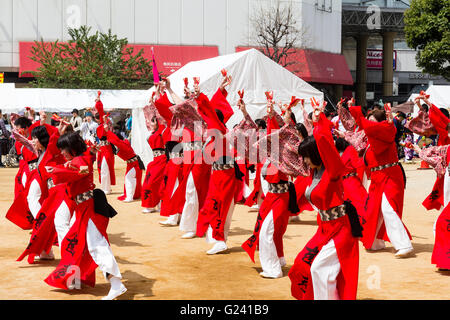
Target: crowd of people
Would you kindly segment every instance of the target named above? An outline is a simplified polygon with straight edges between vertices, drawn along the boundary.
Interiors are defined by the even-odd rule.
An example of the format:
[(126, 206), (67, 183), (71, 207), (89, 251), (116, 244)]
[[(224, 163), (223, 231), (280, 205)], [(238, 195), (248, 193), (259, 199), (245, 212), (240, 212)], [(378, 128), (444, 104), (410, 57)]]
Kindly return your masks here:
[[(432, 261), (440, 270), (450, 270), (450, 259), (448, 192), (448, 146), (450, 142), (450, 121), (448, 112), (433, 105), (423, 92), (415, 101), (421, 112), (414, 118), (401, 113), (393, 114), (390, 104), (367, 107), (356, 106), (353, 99), (339, 101), (336, 112), (327, 108), (327, 104), (311, 99), (312, 112), (306, 112), (304, 99), (293, 97), (289, 103), (275, 103), (273, 92), (267, 91), (267, 113), (262, 119), (252, 119), (246, 109), (244, 90), (238, 92), (240, 96), (237, 106), (243, 120), (231, 129), (226, 126), (234, 111), (227, 99), (231, 76), (223, 72), (223, 81), (213, 96), (209, 98), (201, 92), (197, 77), (191, 89), (186, 77), (183, 98), (172, 90), (169, 79), (161, 79), (144, 111), (148, 133), (147, 140), (153, 152), (153, 159), (146, 167), (103, 108), (100, 92), (93, 108), (81, 119), (75, 109), (72, 118), (64, 120), (54, 113), (51, 125), (47, 124), (45, 112), (41, 112), (38, 119), (13, 114), (10, 118), (15, 149), (20, 158), (20, 165), (15, 181), (15, 199), (6, 217), (22, 229), (31, 230), (29, 244), (19, 258), (33, 263), (38, 259), (54, 259), (53, 246), (59, 246), (61, 257), (58, 267), (44, 280), (51, 286), (67, 290), (79, 287), (79, 282), (95, 286), (95, 270), (98, 266), (112, 287), (104, 299), (115, 299), (126, 291), (119, 268), (108, 241), (107, 228), (109, 220), (117, 214), (106, 197), (116, 183), (115, 156), (126, 162), (123, 193), (117, 200), (125, 202), (140, 201), (143, 213), (159, 212), (164, 219), (159, 222), (162, 226), (178, 226), (184, 240), (203, 236), (211, 246), (205, 253), (211, 256), (228, 250), (227, 241), (235, 205), (239, 203), (259, 209), (254, 229), (242, 246), (253, 262), (258, 250), (262, 277), (276, 279), (283, 276), (282, 268), (286, 265), (283, 247), (283, 236), (291, 220), (299, 219), (301, 212), (317, 211), (317, 231), (298, 254), (289, 272), (292, 296), (298, 299), (356, 299), (359, 267), (359, 241), (369, 252), (384, 249), (386, 240), (396, 249), (395, 258), (414, 258), (414, 250), (408, 229), (402, 220), (406, 178), (400, 158), (410, 161), (415, 154), (437, 171), (437, 178), (430, 195), (423, 203), (427, 210), (444, 208), (435, 225), (435, 242)], [(303, 122), (297, 121), (292, 109), (298, 106), (302, 109)], [(97, 166), (100, 188), (94, 188), (94, 162)], [(420, 136), (419, 142), (413, 140), (413, 134)], [(418, 143), (427, 139), (438, 143)], [(250, 177), (253, 173), (255, 177), (251, 188)], [(72, 275), (78, 270), (78, 278)]]

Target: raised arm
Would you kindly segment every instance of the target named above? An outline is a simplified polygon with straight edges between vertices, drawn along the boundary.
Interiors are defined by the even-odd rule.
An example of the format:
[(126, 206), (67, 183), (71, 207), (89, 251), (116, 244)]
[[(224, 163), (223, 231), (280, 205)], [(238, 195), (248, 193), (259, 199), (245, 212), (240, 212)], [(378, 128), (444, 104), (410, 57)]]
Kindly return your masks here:
[(340, 178), (345, 167), (337, 150), (334, 143), (330, 128), (329, 121), (321, 111), (317, 121), (314, 122), (314, 128), (313, 135), (316, 141), (317, 145), (323, 164), (325, 168), (328, 172), (331, 180), (335, 180)]

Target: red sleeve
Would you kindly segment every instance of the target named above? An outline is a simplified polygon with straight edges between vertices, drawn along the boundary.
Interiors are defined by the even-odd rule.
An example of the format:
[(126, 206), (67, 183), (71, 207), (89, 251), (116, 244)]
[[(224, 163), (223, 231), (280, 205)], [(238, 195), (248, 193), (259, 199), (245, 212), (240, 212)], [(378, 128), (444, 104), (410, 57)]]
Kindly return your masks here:
[(450, 121), (439, 109), (433, 103), (429, 110), (428, 114), (431, 122), (440, 136), (446, 136), (448, 135), (447, 126)]
[(360, 127), (364, 130), (366, 134), (369, 139), (375, 139), (386, 143), (390, 143), (395, 141), (396, 128), (395, 128), (394, 124), (390, 123), (386, 121), (379, 122), (371, 121), (365, 118), (362, 113), (361, 107), (350, 107), (350, 111), (352, 115), (355, 119), (359, 127)]
[(101, 101), (99, 101), (101, 100), (97, 101), (95, 105), (95, 109), (96, 109), (99, 115), (100, 126), (101, 125), (104, 123), (103, 118), (105, 114), (104, 111), (103, 105)]
[(208, 100), (208, 99), (202, 92), (196, 100), (198, 106), (198, 110), (200, 114), (205, 121), (208, 127), (208, 129), (216, 129), (220, 131), (224, 134), (226, 133), (226, 128), (222, 122), (219, 119), (212, 105)]
[(223, 90), (218, 89), (217, 91), (211, 99), (210, 102), (212, 106), (216, 109), (219, 109), (222, 113), (224, 117), (224, 123), (226, 124), (230, 118), (234, 113), (233, 109), (231, 107), (226, 98), (228, 94), (226, 90), (221, 91)]
[[(56, 166), (51, 174), (50, 174), (55, 184), (71, 182), (77, 181), (84, 178), (89, 174), (80, 174), (78, 169), (67, 168), (63, 166)], [(81, 157), (77, 157), (72, 160), (72, 166), (78, 168), (82, 166), (89, 166), (89, 162), (86, 162), (85, 155)]]
[(49, 141), (48, 146), (47, 144), (46, 152), (50, 153), (52, 156), (53, 157), (59, 154), (60, 152), (60, 151), (57, 147), (57, 142), (60, 136), (58, 131), (57, 131), (51, 135)]
[(275, 116), (273, 117), (268, 117), (267, 120), (267, 135), (271, 134), (274, 130), (280, 129), (278, 122), (277, 123), (276, 118)]
[(167, 93), (165, 93), (165, 94), (155, 101), (155, 105), (160, 115), (164, 118), (170, 128), (170, 126), (172, 118), (172, 113), (169, 108), (173, 105), (172, 104), (168, 98)]
[(314, 126), (314, 130), (313, 135), (316, 141), (317, 145), (323, 164), (325, 168), (329, 174), (331, 180), (338, 179), (344, 171), (345, 167), (341, 159), (340, 155), (335, 146), (333, 138), (330, 129), (330, 125), (328, 120), (323, 113), (321, 113), (318, 122)]

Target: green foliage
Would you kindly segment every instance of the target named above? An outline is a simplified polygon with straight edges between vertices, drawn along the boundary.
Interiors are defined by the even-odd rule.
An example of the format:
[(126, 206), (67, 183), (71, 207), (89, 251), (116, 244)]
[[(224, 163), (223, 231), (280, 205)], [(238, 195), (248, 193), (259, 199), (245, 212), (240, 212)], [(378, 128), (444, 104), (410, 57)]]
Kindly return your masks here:
[(424, 72), (436, 75), (441, 75), (448, 80), (450, 80), (450, 0), (412, 0), (410, 8), (406, 11), (404, 16), (406, 39), (408, 46), (419, 51), (416, 57), (417, 64)]
[(31, 73), (35, 78), (32, 86), (44, 88), (75, 88), (98, 89), (126, 89), (147, 88), (153, 85), (152, 62), (144, 58), (142, 50), (135, 54), (133, 48), (128, 46), (128, 39), (120, 39), (109, 30), (108, 33), (97, 33), (89, 35), (91, 27), (82, 26), (78, 29), (69, 29), (68, 32), (71, 39), (66, 43), (55, 42), (47, 43), (36, 41), (31, 50), (32, 56), (29, 58), (41, 64), (36, 72), (25, 71), (24, 73)]

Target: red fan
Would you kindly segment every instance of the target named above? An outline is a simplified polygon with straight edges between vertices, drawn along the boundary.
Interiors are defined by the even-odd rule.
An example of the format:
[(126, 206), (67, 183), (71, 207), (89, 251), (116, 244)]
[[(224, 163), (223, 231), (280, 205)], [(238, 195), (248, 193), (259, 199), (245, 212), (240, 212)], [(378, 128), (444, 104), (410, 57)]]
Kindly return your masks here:
[(183, 77), (185, 87), (189, 87), (188, 86), (189, 81), (187, 77), (185, 77), (184, 79)]
[(98, 96), (99, 98), (101, 94), (101, 91), (99, 91), (97, 92)]
[(299, 101), (300, 103), (301, 99), (299, 99), (294, 96), (292, 96), (291, 99), (291, 101), (289, 105), (289, 109), (297, 105), (298, 103)]
[(420, 95), (423, 96), (428, 99), (430, 97), (429, 93), (428, 96), (425, 91), (421, 90), (423, 91), (420, 91)]
[(62, 122), (62, 123), (67, 125), (70, 123), (64, 120), (60, 117), (58, 115), (54, 114), (55, 115), (52, 115), (51, 119), (56, 120), (54, 121)]
[(244, 89), (240, 90), (242, 91), (238, 91), (238, 96), (239, 94), (240, 99), (243, 99), (244, 95)]
[(385, 103), (384, 106), (385, 111), (387, 112), (391, 112), (391, 107), (390, 103)]
[(200, 81), (200, 78), (198, 77), (193, 77), (194, 83), (194, 84), (199, 85)]
[(226, 69), (222, 69), (221, 72), (224, 78), (225, 77), (227, 76), (227, 70)]
[(273, 99), (273, 91), (268, 91), (266, 92), (265, 93), (266, 97), (268, 101), (272, 101)]

